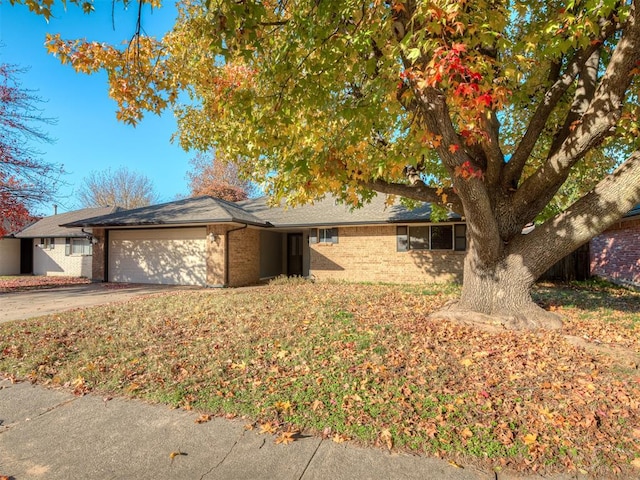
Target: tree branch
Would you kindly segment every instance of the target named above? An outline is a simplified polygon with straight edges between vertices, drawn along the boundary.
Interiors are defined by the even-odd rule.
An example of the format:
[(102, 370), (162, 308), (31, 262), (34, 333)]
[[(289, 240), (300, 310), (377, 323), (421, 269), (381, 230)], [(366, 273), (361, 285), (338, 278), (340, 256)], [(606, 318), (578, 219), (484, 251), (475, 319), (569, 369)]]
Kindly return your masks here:
[(488, 135), (488, 140), (482, 143), (482, 148), (486, 157), (486, 182), (489, 186), (493, 186), (497, 184), (503, 167), (505, 164), (504, 155), (500, 147), (499, 134), (500, 123), (495, 113), (492, 110), (490, 118), (485, 121), (485, 130)]
[(536, 278), (543, 274), (546, 268), (605, 230), (613, 224), (640, 202), (640, 151), (635, 151), (615, 172), (605, 178), (589, 193), (574, 203), (569, 209), (546, 222), (528, 235), (521, 235), (509, 244), (509, 249), (513, 252), (518, 252), (522, 255), (524, 263)]
[(598, 77), (598, 69), (600, 57), (600, 51), (595, 51), (583, 66), (578, 80), (578, 84), (571, 109), (566, 118), (564, 124), (555, 137), (550, 149), (550, 153), (556, 152), (569, 135), (575, 124), (586, 111), (595, 94)]
[(618, 121), (621, 115), (626, 92), (633, 79), (632, 71), (640, 61), (640, 23), (637, 10), (632, 8), (624, 33), (611, 57), (609, 64), (596, 90), (594, 97), (586, 111), (564, 141), (555, 152), (551, 152), (547, 161), (523, 183), (513, 197), (513, 211), (515, 215), (531, 219), (547, 204), (566, 179), (572, 167), (591, 149), (597, 146), (608, 136), (612, 134), (612, 129)]
[[(399, 196), (419, 201), (438, 204), (445, 207), (449, 208), (456, 213), (464, 216), (464, 211), (459, 198), (451, 188), (443, 188), (440, 193), (439, 189), (427, 186), (421, 181), (417, 181), (412, 184), (390, 183), (379, 179), (371, 181), (361, 181), (360, 185), (380, 193)], [(446, 195), (447, 202), (443, 202), (443, 195)]]
[[(548, 119), (562, 97), (572, 84), (594, 52), (601, 48), (602, 43), (591, 45), (584, 50), (579, 50), (568, 64), (563, 75), (559, 76), (553, 85), (548, 89), (530, 121), (528, 127), (515, 152), (503, 170), (502, 179), (502, 184), (505, 189), (518, 184), (524, 167), (532, 152), (539, 137), (544, 129)], [(599, 38), (602, 42), (616, 31), (616, 24), (613, 22), (607, 22)]]

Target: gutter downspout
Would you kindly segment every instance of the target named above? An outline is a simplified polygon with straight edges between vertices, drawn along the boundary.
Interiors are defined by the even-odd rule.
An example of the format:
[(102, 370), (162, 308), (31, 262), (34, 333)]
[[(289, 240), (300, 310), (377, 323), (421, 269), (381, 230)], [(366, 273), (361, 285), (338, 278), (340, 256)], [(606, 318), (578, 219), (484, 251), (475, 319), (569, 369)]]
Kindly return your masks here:
[(225, 232), (225, 276), (224, 287), (229, 287), (229, 246), (230, 248), (229, 239), (229, 235), (230, 233), (242, 230), (248, 228), (248, 224), (244, 224), (244, 226), (229, 230)]

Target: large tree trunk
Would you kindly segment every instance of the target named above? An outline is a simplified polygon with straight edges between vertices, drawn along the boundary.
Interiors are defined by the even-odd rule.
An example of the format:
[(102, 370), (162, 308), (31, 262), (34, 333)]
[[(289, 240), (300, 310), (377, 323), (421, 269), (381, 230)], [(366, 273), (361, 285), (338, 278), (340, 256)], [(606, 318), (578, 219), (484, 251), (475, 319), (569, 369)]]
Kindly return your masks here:
[(499, 259), (492, 266), (481, 266), (473, 240), (471, 242), (465, 259), (464, 270), (464, 281), (460, 299), (432, 316), (439, 318), (446, 318), (467, 323), (480, 324), (509, 329), (561, 329), (562, 323), (559, 315), (544, 310), (533, 302), (531, 295), (531, 288), (536, 279), (523, 263), (523, 256), (517, 253), (510, 253)]

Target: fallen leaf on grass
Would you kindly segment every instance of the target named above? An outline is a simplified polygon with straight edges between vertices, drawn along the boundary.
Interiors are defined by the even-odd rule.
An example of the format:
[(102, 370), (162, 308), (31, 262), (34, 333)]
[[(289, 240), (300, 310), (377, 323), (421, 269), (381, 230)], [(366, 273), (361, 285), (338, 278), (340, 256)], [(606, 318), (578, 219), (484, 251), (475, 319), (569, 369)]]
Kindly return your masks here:
[(332, 438), (333, 442), (338, 443), (342, 443), (350, 439), (347, 436), (336, 433), (335, 433)]
[(640, 469), (640, 457), (638, 457), (631, 461), (631, 465), (635, 467), (636, 468)]
[(289, 401), (279, 401), (274, 404), (274, 407), (278, 413), (284, 414), (288, 414), (292, 413), (293, 406), (292, 405)]
[(393, 446), (393, 440), (392, 435), (389, 429), (383, 429), (380, 434), (380, 441), (386, 444), (387, 448), (391, 450)]
[(537, 434), (528, 434), (523, 437), (523, 438), (525, 445), (534, 445), (537, 441)]
[(466, 358), (462, 360), (461, 359), (460, 364), (466, 367), (468, 367), (472, 365), (474, 361), (469, 358)]
[(467, 427), (459, 434), (465, 439), (473, 437), (473, 432)]

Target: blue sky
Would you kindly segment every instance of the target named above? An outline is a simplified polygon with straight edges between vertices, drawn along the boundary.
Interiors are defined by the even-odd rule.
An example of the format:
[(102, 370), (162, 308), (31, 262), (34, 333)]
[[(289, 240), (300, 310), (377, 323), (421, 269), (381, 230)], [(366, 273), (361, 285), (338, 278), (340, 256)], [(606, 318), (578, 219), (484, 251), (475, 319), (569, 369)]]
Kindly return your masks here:
[[(74, 193), (89, 173), (110, 167), (114, 170), (121, 166), (145, 175), (151, 180), (162, 201), (170, 201), (180, 194), (185, 195), (189, 192), (186, 177), (188, 162), (196, 153), (183, 151), (177, 143), (171, 143), (170, 139), (177, 127), (172, 113), (168, 111), (161, 117), (149, 115), (135, 128), (117, 121), (115, 117), (116, 103), (109, 98), (106, 73), (90, 75), (76, 73), (70, 65), (62, 65), (58, 59), (46, 53), (44, 46), (45, 33), (60, 33), (63, 39), (85, 38), (117, 44), (133, 35), (136, 16), (135, 1), (127, 12), (117, 3), (114, 32), (112, 25), (111, 0), (96, 0), (96, 12), (88, 16), (72, 4), (66, 11), (61, 8), (54, 10), (55, 17), (48, 23), (41, 17), (35, 15), (22, 5), (10, 6), (8, 1), (0, 1), (0, 61), (30, 68), (21, 78), (22, 86), (33, 91), (47, 103), (41, 104), (42, 116), (57, 118), (57, 125), (43, 126), (55, 143), (51, 144), (34, 144), (46, 161), (63, 165), (67, 173), (57, 198), (51, 199), (51, 205), (43, 205), (40, 212), (32, 212), (48, 215), (52, 213), (52, 204), (57, 204), (60, 212), (76, 209), (79, 205)], [(143, 17), (143, 27), (148, 35), (160, 36), (171, 28), (176, 12), (170, 1), (167, 6), (153, 11), (147, 10)]]

